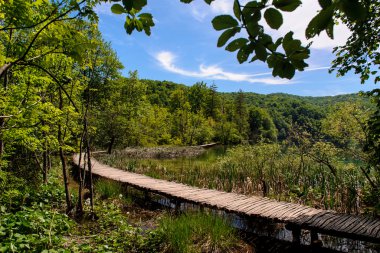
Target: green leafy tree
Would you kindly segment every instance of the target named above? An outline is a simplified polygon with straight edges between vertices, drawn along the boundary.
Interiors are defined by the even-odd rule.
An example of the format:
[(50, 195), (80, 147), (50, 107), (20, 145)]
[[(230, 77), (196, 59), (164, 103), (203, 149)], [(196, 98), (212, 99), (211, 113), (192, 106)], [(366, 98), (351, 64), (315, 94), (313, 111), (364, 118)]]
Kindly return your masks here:
[(249, 126), (248, 125), (248, 110), (244, 92), (240, 89), (236, 95), (234, 103), (234, 121), (237, 126), (237, 130), (238, 130), (243, 139), (246, 139), (248, 135), (247, 136)]
[(256, 107), (251, 107), (249, 110), (249, 139), (255, 142), (266, 141), (273, 142), (277, 140), (277, 130), (269, 113), (264, 109)]

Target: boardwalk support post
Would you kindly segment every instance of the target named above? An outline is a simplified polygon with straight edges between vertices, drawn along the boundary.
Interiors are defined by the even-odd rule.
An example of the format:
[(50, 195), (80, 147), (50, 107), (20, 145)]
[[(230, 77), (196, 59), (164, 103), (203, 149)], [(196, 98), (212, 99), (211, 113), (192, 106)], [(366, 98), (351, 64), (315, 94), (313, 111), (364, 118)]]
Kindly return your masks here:
[(149, 192), (150, 191), (144, 190), (144, 199), (146, 203), (152, 202), (151, 201), (151, 196)]
[(314, 247), (322, 247), (323, 245), (322, 241), (320, 239), (319, 241), (318, 233), (312, 230), (310, 231), (311, 241), (311, 246)]
[(175, 211), (176, 214), (179, 214), (180, 212), (181, 203), (178, 199), (174, 199)]
[(292, 239), (293, 237), (292, 241), (294, 244), (298, 244), (298, 246), (301, 242), (301, 229), (297, 227), (293, 227), (292, 230)]

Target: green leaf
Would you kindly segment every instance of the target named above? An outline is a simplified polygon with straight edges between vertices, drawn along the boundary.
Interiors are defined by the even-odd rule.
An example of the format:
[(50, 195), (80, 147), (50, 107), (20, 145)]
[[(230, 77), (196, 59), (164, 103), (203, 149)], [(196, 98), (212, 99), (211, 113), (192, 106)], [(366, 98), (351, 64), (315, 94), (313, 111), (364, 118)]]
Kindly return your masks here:
[(122, 1), (124, 6), (125, 10), (130, 11), (132, 10), (133, 6), (133, 1), (129, 0), (124, 0)]
[(273, 8), (270, 8), (266, 10), (264, 14), (264, 17), (268, 25), (273, 29), (279, 29), (283, 23), (283, 18), (281, 13), (277, 10)]
[(274, 0), (273, 3), (274, 6), (279, 9), (283, 11), (291, 12), (293, 11), (301, 5), (303, 3), (299, 0)]
[(311, 20), (306, 29), (305, 34), (306, 38), (309, 39), (320, 33), (322, 31), (326, 29), (330, 22), (333, 22), (334, 9), (333, 6), (331, 6), (327, 8), (322, 10)]
[(367, 15), (367, 11), (365, 7), (357, 0), (342, 0), (341, 3), (340, 9), (344, 12), (351, 21), (364, 21)]
[(318, 0), (320, 6), (324, 9), (328, 7), (332, 4), (332, 0)]
[(301, 41), (299, 40), (294, 40), (292, 36), (293, 36), (293, 32), (288, 32), (284, 37), (282, 44), (287, 56), (288, 56), (294, 53), (294, 52), (303, 50), (303, 48), (301, 45)]
[(131, 18), (128, 15), (124, 24), (124, 27), (127, 33), (127, 34), (131, 34), (135, 28)]
[(133, 0), (133, 8), (136, 10), (140, 10), (145, 6), (147, 5), (147, 0)]
[(242, 11), (242, 14), (246, 22), (252, 22), (256, 23), (261, 20), (261, 10), (266, 6), (264, 5), (260, 5), (256, 2), (252, 1), (245, 5)]
[(242, 12), (243, 16), (244, 16), (248, 18), (254, 13), (258, 11), (259, 13), (260, 11), (260, 6), (258, 2), (254, 1), (251, 1), (244, 5)]
[(247, 60), (249, 56), (253, 51), (253, 44), (251, 43), (240, 48), (237, 54), (237, 58), (240, 64), (246, 61), (248, 61)]
[(192, 2), (194, 0), (180, 0), (181, 2), (186, 3), (187, 3), (187, 4)]
[(332, 39), (334, 39), (334, 32), (333, 34), (334, 24), (335, 24), (333, 20), (332, 19), (326, 28), (326, 32), (329, 38), (330, 37)]
[(206, 3), (210, 5), (212, 1), (213, 2), (215, 0), (204, 0)]
[(258, 59), (262, 61), (266, 61), (266, 60), (268, 56), (267, 50), (264, 45), (260, 44), (262, 43), (257, 43), (255, 46), (255, 53)]
[(120, 14), (125, 13), (125, 11), (124, 7), (119, 4), (114, 4), (113, 6), (112, 4), (111, 11), (115, 14)]
[(260, 37), (260, 43), (267, 47), (270, 45), (273, 45), (273, 40), (271, 36), (267, 34), (262, 34)]
[(238, 1), (239, 0), (235, 0), (233, 6), (233, 11), (236, 18), (240, 21), (241, 21), (241, 12), (240, 5)]
[(144, 28), (143, 24), (140, 20), (134, 19), (134, 25), (137, 31), (141, 32)]
[(239, 38), (234, 40), (230, 43), (229, 43), (225, 49), (228, 51), (232, 52), (237, 50), (241, 48), (243, 46), (247, 44), (248, 40), (245, 38)]
[(263, 30), (261, 24), (260, 26), (257, 22), (251, 21), (253, 22), (249, 22), (246, 24), (246, 28), (250, 35), (255, 36), (259, 35), (262, 30)]
[(144, 26), (148, 26), (151, 27), (155, 25), (154, 23), (152, 14), (148, 13), (142, 13), (138, 16), (141, 22), (142, 22)]
[(251, 59), (250, 63), (254, 62), (254, 61), (258, 60), (257, 56), (256, 55)]
[(291, 64), (289, 62), (285, 62), (282, 67), (282, 72), (279, 76), (283, 78), (292, 79), (294, 77), (295, 73), (295, 67)]
[(222, 30), (238, 26), (238, 21), (231, 16), (229, 15), (219, 15), (212, 20), (212, 24), (215, 30)]
[(240, 27), (238, 28), (234, 27), (236, 28), (231, 28), (224, 31), (220, 36), (217, 43), (217, 46), (220, 47), (224, 46), (228, 40), (234, 36), (238, 32), (240, 32)]
[(277, 57), (274, 62), (274, 65), (272, 73), (273, 76), (278, 76), (282, 78), (285, 78), (290, 79), (294, 77), (295, 73), (295, 67), (290, 63), (281, 58), (279, 58)]
[(241, 64), (246, 61), (247, 61), (249, 54), (246, 52), (245, 47), (241, 47), (243, 48), (240, 48), (237, 54), (237, 59), (240, 64)]

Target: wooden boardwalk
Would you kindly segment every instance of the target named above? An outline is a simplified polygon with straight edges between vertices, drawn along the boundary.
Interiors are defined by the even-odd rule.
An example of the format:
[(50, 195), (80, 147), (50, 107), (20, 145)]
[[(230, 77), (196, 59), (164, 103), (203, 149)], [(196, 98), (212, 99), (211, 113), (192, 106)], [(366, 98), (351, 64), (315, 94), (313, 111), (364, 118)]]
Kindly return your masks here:
[[(380, 243), (380, 219), (345, 214), (341, 214), (331, 211), (317, 209), (297, 204), (277, 201), (266, 198), (254, 196), (250, 196), (207, 189), (202, 189), (164, 180), (155, 179), (144, 175), (128, 172), (105, 165), (92, 158), (92, 171), (95, 175), (113, 180), (122, 182), (142, 190), (159, 194), (177, 201), (192, 203), (244, 216), (260, 218), (269, 220), (273, 222), (284, 223), (293, 230), (293, 235), (299, 233), (300, 229), (310, 230), (312, 234), (319, 233), (341, 237)], [(74, 155), (73, 160), (77, 166), (79, 155)]]

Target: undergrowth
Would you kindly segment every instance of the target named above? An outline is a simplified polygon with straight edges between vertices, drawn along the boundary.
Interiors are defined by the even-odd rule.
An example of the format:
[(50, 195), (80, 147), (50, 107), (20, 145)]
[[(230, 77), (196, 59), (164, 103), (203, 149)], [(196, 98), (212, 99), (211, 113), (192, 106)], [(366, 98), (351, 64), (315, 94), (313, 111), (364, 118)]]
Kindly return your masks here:
[[(0, 171), (0, 189), (2, 193), (0, 197), (0, 252), (113, 252), (150, 253), (161, 252), (166, 253), (189, 252), (241, 252), (240, 249), (246, 245), (238, 240), (235, 232), (226, 220), (211, 214), (197, 213), (186, 214), (176, 217), (163, 215), (164, 211), (150, 211), (142, 209), (125, 197), (126, 193), (121, 184), (106, 180), (98, 180), (95, 186), (96, 196), (94, 210), (95, 215), (90, 215), (90, 207), (86, 204), (84, 208), (86, 215), (80, 219), (74, 220), (64, 214), (65, 208), (65, 195), (58, 169), (51, 172), (48, 184), (35, 188), (29, 185), (25, 180), (15, 177), (9, 172)], [(148, 213), (145, 218), (143, 213)], [(133, 210), (133, 215), (129, 212)]]
[(0, 190), (2, 193), (0, 196), (0, 252), (55, 252), (54, 249), (60, 252), (64, 252), (63, 243), (63, 236), (69, 232), (73, 222), (64, 214), (60, 211), (64, 202), (64, 193), (57, 180), (51, 179), (47, 185), (43, 185), (38, 188), (31, 187), (25, 179), (17, 178), (10, 172), (0, 171)]

